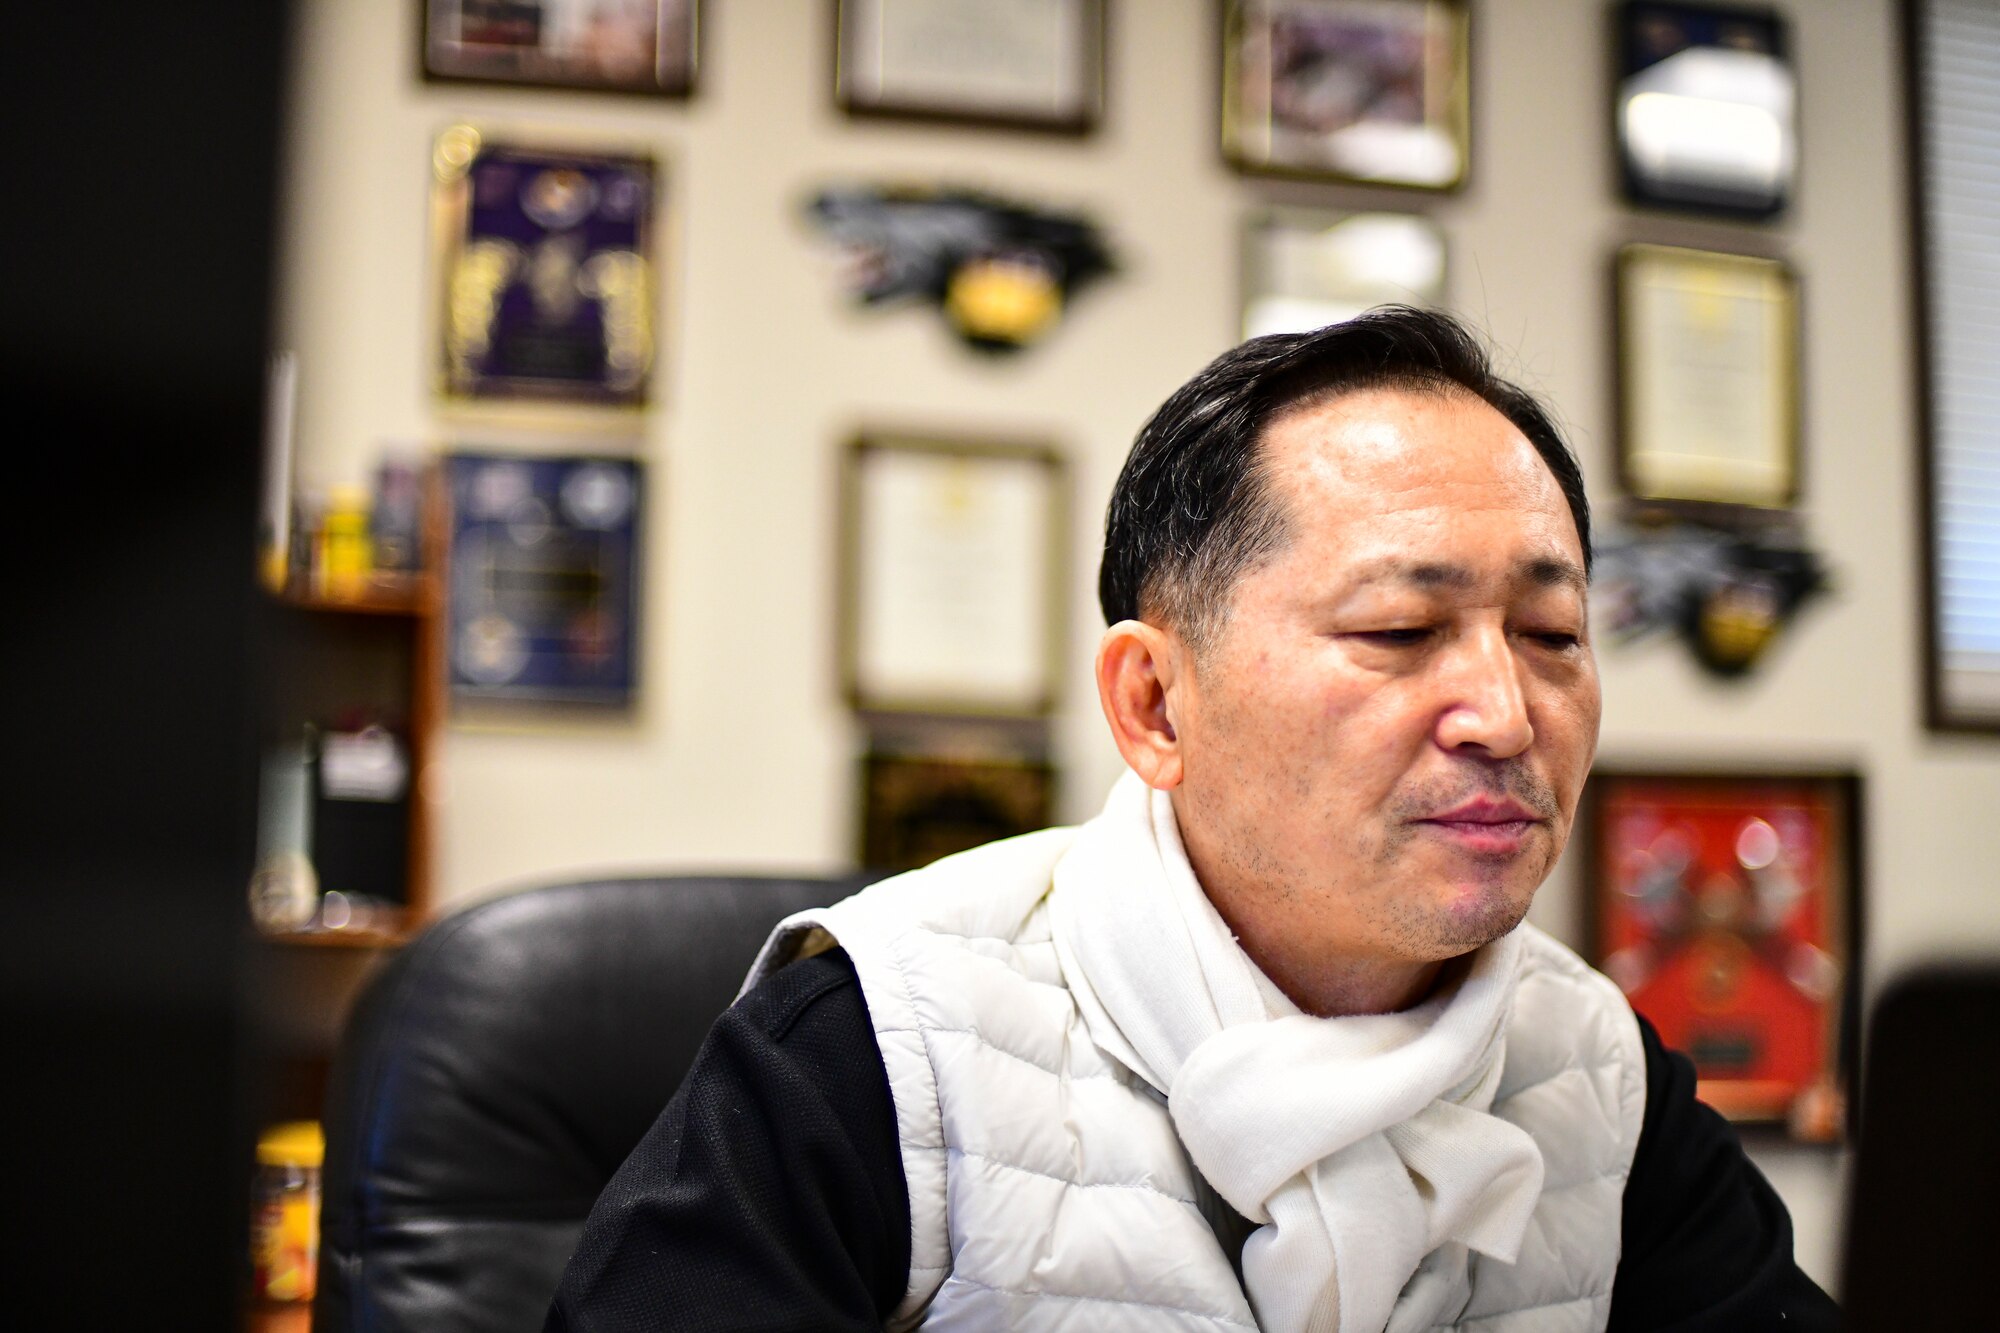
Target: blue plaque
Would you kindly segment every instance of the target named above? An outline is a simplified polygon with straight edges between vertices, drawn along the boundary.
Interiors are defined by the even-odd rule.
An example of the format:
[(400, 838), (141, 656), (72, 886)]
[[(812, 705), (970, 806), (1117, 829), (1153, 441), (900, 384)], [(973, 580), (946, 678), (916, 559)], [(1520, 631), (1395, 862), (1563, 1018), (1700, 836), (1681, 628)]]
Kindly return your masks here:
[(442, 264), (441, 381), (447, 396), (479, 399), (529, 398), (614, 406), (640, 406), (646, 400), (654, 354), (654, 277), (650, 257), (657, 170), (649, 157), (563, 151), (494, 142), (468, 126), (457, 126), (440, 136), (435, 159), (441, 227), (446, 241)]
[(638, 564), (642, 488), (640, 464), (630, 459), (460, 453), (449, 456), (450, 535), (446, 624), (448, 681), (454, 700), (508, 700), (617, 707), (630, 705), (637, 684)]

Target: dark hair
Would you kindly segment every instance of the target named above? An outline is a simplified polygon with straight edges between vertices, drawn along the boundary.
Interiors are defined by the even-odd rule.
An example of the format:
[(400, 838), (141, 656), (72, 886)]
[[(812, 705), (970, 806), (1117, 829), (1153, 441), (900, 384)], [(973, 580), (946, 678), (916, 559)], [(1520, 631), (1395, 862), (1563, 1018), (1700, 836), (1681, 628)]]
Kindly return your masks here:
[(1588, 507), (1580, 469), (1545, 409), (1530, 393), (1494, 374), (1484, 347), (1466, 327), (1448, 314), (1404, 306), (1383, 306), (1316, 332), (1255, 337), (1219, 357), (1164, 402), (1141, 431), (1115, 485), (1107, 516), (1098, 594), (1108, 624), (1150, 615), (1171, 625), (1200, 653), (1226, 619), (1230, 593), (1239, 577), (1282, 548), (1288, 539), (1288, 516), (1264, 482), (1260, 442), (1272, 420), (1297, 405), (1368, 389), (1396, 387), (1472, 394), (1502, 413), (1533, 444), (1554, 475), (1574, 517), (1588, 573), (1591, 557)]

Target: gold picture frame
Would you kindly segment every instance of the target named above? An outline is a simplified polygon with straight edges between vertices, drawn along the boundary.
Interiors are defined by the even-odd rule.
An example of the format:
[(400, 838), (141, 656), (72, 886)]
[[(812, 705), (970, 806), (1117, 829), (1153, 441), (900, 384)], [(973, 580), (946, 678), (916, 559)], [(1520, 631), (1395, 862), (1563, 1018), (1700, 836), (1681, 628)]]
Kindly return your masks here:
[(1470, 24), (1467, 0), (1224, 0), (1221, 137), (1225, 159), (1243, 171), (1439, 191), (1456, 190), (1466, 181), (1471, 159)]
[(1798, 278), (1783, 260), (1651, 244), (1630, 244), (1617, 252), (1616, 277), (1619, 476), (1627, 492), (1640, 500), (1720, 504), (1766, 509), (1788, 509), (1800, 494)]

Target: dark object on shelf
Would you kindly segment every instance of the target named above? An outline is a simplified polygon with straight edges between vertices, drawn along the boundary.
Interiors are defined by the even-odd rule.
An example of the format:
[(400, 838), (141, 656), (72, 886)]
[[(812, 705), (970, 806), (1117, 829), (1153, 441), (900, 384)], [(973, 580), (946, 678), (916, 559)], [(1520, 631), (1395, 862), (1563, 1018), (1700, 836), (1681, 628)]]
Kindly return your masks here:
[(370, 726), (354, 732), (328, 732), (320, 734), (312, 765), (312, 812), (310, 822), (310, 855), (319, 891), (396, 903), (408, 903), (410, 803), (409, 757), (407, 743), (381, 726)]
[(590, 1206), (682, 1079), (714, 1019), (728, 1005), (771, 928), (787, 914), (847, 897), (868, 879), (773, 879), (733, 877), (613, 880), (561, 885), (490, 899), (441, 920), (398, 954), (369, 985), (342, 1040), (328, 1096), (320, 1272), (313, 1327), (323, 1333), (396, 1328), (478, 1333), (537, 1330)]
[(369, 519), (369, 536), (373, 568), (378, 571), (412, 574), (423, 568), (424, 481), (420, 466), (406, 459), (386, 458), (376, 469)]
[(1872, 1013), (1845, 1232), (1843, 1307), (1849, 1331), (1982, 1328), (1992, 1325), (1993, 1200), (2000, 1197), (2000, 1137), (1993, 1134), (1993, 1112), (2000, 1095), (2000, 961), (1931, 965), (1892, 981)]
[(1787, 22), (1775, 10), (1630, 0), (1617, 13), (1619, 81), (1615, 96), (1614, 127), (1625, 194), (1636, 203), (1759, 218), (1768, 218), (1784, 208), (1797, 182), (1796, 77), (1790, 61)]
[(618, 5), (576, 5), (537, 0), (428, 0), (421, 6), (423, 29), (420, 40), (424, 77), (433, 80), (680, 96), (691, 93), (697, 71), (699, 0), (630, 0)]
[(914, 299), (938, 306), (955, 333), (976, 349), (991, 352), (1017, 351), (1051, 332), (1077, 291), (1116, 268), (1097, 226), (1084, 217), (1050, 212), (966, 189), (907, 187), (855, 187), (824, 189), (808, 204), (808, 218), (821, 233), (853, 256), (851, 288), (859, 303), (870, 306)]

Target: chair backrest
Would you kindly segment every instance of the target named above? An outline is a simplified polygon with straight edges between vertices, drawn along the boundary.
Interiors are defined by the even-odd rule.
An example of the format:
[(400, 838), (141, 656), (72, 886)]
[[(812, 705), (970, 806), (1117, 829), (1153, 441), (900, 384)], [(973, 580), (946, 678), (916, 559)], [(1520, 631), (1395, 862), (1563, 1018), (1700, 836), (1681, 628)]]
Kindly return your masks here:
[(592, 1202), (677, 1088), (714, 1019), (727, 1007), (769, 929), (790, 912), (844, 898), (866, 880), (738, 878), (611, 879), (547, 887), (484, 901), (433, 924), (375, 976), (357, 1005), (335, 1061), (329, 1091), (316, 1329), (472, 1333), (537, 1330)]
[(1842, 1302), (1848, 1330), (1995, 1328), (1994, 1258), (2000, 1255), (2000, 1136), (1994, 1129), (2000, 1113), (2000, 960), (1924, 965), (1888, 985), (1871, 1017), (1854, 1158), (1849, 1178)]

